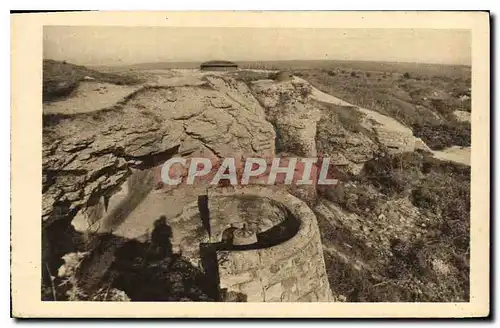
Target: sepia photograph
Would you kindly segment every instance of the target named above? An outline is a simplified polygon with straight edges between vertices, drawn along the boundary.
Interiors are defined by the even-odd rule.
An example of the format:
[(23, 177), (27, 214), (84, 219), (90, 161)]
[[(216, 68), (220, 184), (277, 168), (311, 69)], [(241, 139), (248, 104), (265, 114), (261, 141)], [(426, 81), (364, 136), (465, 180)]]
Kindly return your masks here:
[[(65, 24), (42, 24), (41, 41), (39, 97), (40, 114), (34, 109), (27, 117), (39, 115), (41, 163), (35, 162), (41, 175), (39, 216), (31, 218), (37, 223), (40, 246), (32, 245), (38, 257), (31, 292), (43, 304), (155, 302), (212, 303), (311, 303), (315, 304), (430, 303), (468, 304), (471, 300), (471, 247), (472, 162), (483, 165), (482, 172), (488, 172), (488, 153), (473, 153), (471, 136), (481, 129), (488, 134), (489, 124), (472, 125), (475, 116), (489, 117), (488, 95), (473, 88), (475, 69), (472, 28), (331, 26), (171, 26), (146, 25), (72, 24)], [(488, 243), (488, 217), (481, 217), (482, 232), (474, 235)], [(478, 17), (487, 23), (488, 15)]]

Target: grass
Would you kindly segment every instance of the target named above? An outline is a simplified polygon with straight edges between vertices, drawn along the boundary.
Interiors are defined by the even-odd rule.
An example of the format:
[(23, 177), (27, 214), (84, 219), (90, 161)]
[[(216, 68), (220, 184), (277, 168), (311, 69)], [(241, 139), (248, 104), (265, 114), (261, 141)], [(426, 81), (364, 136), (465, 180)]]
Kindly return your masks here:
[(273, 61), (251, 62), (238, 62), (240, 68), (245, 68), (282, 70), (287, 69), (300, 70), (302, 69), (351, 71), (376, 72), (380, 72), (387, 75), (394, 74), (402, 75), (406, 72), (416, 78), (423, 74), (430, 76), (443, 76), (452, 78), (466, 74), (470, 74), (470, 67), (466, 66), (455, 66), (434, 64), (414, 63), (387, 62), (354, 61), (334, 60), (292, 60), (288, 61)]
[(466, 146), (470, 144), (470, 124), (457, 121), (452, 112), (456, 110), (471, 111), (470, 92), (470, 76), (465, 73), (448, 76), (425, 75), (414, 73), (390, 73), (379, 71), (369, 71), (361, 72), (355, 69), (338, 68), (334, 69), (304, 69), (294, 71), (322, 91), (334, 95), (357, 106), (371, 109), (392, 117), (415, 130), (415, 134), (423, 139), (433, 149), (442, 149), (453, 144)]
[(133, 75), (114, 74), (110, 73), (104, 73), (89, 69), (83, 66), (74, 65), (69, 63), (51, 60), (43, 60), (43, 101), (55, 101), (69, 97), (76, 89), (81, 81), (87, 76), (92, 78), (98, 82), (104, 82), (119, 85), (132, 85), (140, 83), (142, 81)]
[[(347, 211), (356, 213), (364, 220), (373, 220), (371, 213), (376, 212), (377, 204), (389, 199), (397, 199), (407, 195), (413, 205), (419, 209), (420, 215), (413, 228), (420, 232), (409, 239), (401, 238), (397, 235), (390, 240), (390, 244), (386, 246), (379, 245), (374, 249), (364, 245), (365, 239), (356, 234), (356, 230), (339, 221), (341, 228), (319, 222), (323, 239), (326, 244), (332, 244), (346, 253), (348, 260), (327, 252), (325, 256), (330, 283), (335, 292), (347, 297), (348, 301), (358, 302), (399, 301), (468, 301), (469, 297), (470, 176), (470, 167), (441, 161), (422, 153), (405, 153), (397, 155), (383, 157), (367, 162), (361, 175), (353, 180), (357, 187), (341, 188), (337, 186), (321, 195)], [(436, 259), (441, 259), (446, 265), (446, 277), (435, 269)], [(352, 262), (355, 258), (367, 264), (366, 268), (357, 268)], [(344, 244), (349, 244), (351, 248), (346, 248)]]
[(401, 194), (410, 189), (420, 180), (422, 174), (421, 169), (423, 159), (425, 155), (421, 155), (417, 153), (405, 153), (395, 156), (387, 156), (374, 159), (365, 163), (361, 176), (359, 178), (360, 182), (374, 185), (381, 192), (389, 196), (394, 196)]
[(322, 188), (318, 188), (319, 194), (324, 198), (338, 205), (345, 210), (362, 216), (366, 214), (366, 209), (373, 211), (381, 199), (381, 195), (374, 190), (371, 186), (362, 184), (354, 186), (341, 182), (334, 187)]
[(419, 123), (412, 125), (414, 135), (421, 138), (431, 149), (440, 150), (455, 145), (465, 147), (471, 146), (471, 127), (470, 123), (464, 122), (448, 122), (440, 124), (431, 124)]

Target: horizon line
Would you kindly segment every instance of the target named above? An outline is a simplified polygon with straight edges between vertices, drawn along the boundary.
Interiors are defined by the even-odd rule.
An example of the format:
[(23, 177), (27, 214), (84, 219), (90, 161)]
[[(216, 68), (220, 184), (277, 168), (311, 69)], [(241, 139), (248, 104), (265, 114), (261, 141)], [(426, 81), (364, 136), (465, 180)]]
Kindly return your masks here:
[[(92, 66), (96, 67), (101, 66), (128, 66), (150, 64), (156, 64), (167, 63), (171, 64), (180, 63), (202, 63), (207, 61), (218, 60), (224, 60), (233, 62), (237, 63), (242, 62), (284, 62), (311, 61), (318, 62), (323, 61), (354, 62), (377, 63), (409, 64), (441, 65), (448, 66), (459, 66), (472, 67), (472, 64), (447, 63), (425, 62), (399, 61), (370, 60), (360, 60), (338, 59), (296, 59), (274, 60), (271, 59), (267, 60), (241, 60), (219, 59), (208, 59), (206, 60), (185, 60), (167, 61), (169, 60), (162, 61), (140, 62), (125, 64), (77, 64), (75, 65)], [(63, 60), (48, 58), (43, 58), (43, 60), (50, 59), (50, 60), (63, 61)], [(68, 60), (65, 61), (69, 62)]]

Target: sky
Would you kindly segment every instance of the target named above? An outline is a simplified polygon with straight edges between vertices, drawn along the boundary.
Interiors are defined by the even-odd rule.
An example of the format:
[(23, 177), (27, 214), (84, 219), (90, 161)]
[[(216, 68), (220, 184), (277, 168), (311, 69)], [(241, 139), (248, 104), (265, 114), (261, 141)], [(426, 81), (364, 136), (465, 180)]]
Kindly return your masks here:
[(336, 29), (325, 28), (317, 29), (268, 28), (170, 27), (126, 27), (104, 26), (44, 26), (44, 59), (66, 60), (71, 63), (82, 65), (124, 65), (154, 62), (200, 62), (208, 60), (256, 61), (297, 60), (347, 60), (412, 62), (471, 65), (471, 34), (468, 30), (404, 29)]

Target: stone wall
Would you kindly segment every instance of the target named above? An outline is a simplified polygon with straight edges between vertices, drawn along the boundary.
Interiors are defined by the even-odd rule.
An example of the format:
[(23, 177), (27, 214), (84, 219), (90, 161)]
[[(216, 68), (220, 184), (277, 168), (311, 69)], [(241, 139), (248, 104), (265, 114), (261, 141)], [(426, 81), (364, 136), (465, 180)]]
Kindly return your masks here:
[(220, 287), (224, 295), (236, 295), (249, 302), (294, 302), (332, 301), (332, 296), (329, 284), (327, 279), (323, 254), (316, 217), (310, 209), (304, 202), (280, 189), (254, 186), (254, 187), (219, 189), (209, 192), (209, 199), (224, 196), (256, 196), (271, 199), (285, 206), (291, 215), (296, 219), (300, 220), (300, 226), (295, 236), (269, 248), (242, 250), (217, 250), (218, 272)]

